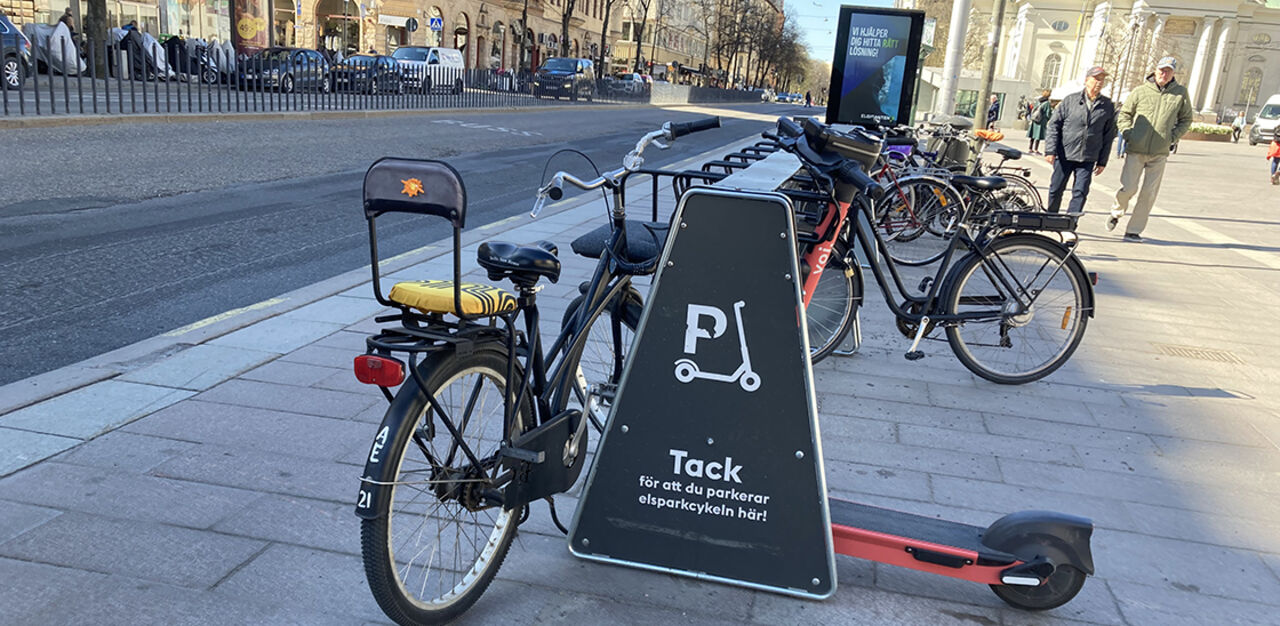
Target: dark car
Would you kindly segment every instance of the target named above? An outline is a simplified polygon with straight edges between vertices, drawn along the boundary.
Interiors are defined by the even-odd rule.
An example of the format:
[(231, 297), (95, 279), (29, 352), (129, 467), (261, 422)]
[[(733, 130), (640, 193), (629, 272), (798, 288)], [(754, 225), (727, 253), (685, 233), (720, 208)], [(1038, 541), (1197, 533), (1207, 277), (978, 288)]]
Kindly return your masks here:
[(328, 93), (331, 89), (331, 81), (329, 64), (320, 53), (314, 50), (298, 48), (275, 47), (261, 50), (241, 63), (240, 75), (241, 83), (248, 88), (258, 89), (277, 90), (284, 93), (291, 93), (297, 90), (313, 90)]
[(548, 59), (538, 70), (534, 78), (533, 93), (535, 97), (551, 96), (557, 98), (566, 96), (573, 100), (581, 98), (593, 100), (595, 93), (594, 63), (588, 59), (559, 57)]
[(383, 93), (403, 93), (405, 87), (400, 67), (395, 58), (383, 55), (354, 55), (335, 65), (332, 72), (332, 88), (339, 91), (376, 94)]
[(18, 89), (22, 84), (31, 71), (31, 46), (30, 42), (14, 23), (9, 19), (5, 13), (0, 12), (0, 78), (3, 82), (3, 87), (9, 89)]

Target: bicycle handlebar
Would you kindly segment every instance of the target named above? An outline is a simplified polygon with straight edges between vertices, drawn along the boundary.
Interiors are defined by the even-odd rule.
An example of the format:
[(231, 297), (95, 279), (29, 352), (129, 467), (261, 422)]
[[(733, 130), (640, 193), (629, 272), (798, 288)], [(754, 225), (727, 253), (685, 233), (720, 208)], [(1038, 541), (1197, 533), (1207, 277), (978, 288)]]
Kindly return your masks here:
[(714, 116), (691, 122), (677, 123), (668, 123), (669, 125), (672, 139), (677, 138), (692, 133), (721, 127), (721, 120), (719, 116)]
[[(659, 129), (648, 133), (639, 140), (633, 150), (623, 157), (621, 168), (609, 171), (590, 181), (584, 181), (564, 171), (558, 171), (547, 184), (539, 188), (530, 215), (536, 218), (545, 206), (547, 199), (558, 200), (563, 197), (563, 185), (567, 182), (584, 191), (589, 191), (604, 187), (615, 188), (628, 173), (638, 171), (643, 165), (643, 153), (650, 144), (655, 145), (660, 149), (670, 148), (669, 143), (679, 137), (695, 132), (721, 127), (721, 121), (718, 115), (690, 122), (676, 123), (668, 121)], [(624, 207), (614, 206), (616, 217), (624, 217)]]

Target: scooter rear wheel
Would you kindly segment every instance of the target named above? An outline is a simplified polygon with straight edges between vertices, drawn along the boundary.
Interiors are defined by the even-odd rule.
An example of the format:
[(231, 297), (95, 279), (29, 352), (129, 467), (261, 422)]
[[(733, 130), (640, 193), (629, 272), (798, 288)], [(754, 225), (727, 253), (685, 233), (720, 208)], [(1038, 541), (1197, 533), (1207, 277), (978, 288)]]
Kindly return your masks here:
[(1042, 585), (1036, 587), (1016, 585), (989, 585), (994, 593), (1007, 603), (1017, 608), (1030, 611), (1040, 611), (1056, 608), (1068, 602), (1076, 596), (1085, 582), (1086, 574), (1078, 568), (1068, 565), (1059, 565)]

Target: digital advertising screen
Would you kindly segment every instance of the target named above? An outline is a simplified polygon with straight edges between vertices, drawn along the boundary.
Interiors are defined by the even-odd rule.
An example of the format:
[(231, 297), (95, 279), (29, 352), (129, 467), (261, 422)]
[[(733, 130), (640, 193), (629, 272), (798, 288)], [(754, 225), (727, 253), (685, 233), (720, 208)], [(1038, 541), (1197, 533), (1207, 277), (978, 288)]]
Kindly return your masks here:
[(827, 111), (827, 122), (868, 126), (886, 126), (909, 124), (919, 60), (924, 18), (924, 12), (844, 5), (840, 10)]

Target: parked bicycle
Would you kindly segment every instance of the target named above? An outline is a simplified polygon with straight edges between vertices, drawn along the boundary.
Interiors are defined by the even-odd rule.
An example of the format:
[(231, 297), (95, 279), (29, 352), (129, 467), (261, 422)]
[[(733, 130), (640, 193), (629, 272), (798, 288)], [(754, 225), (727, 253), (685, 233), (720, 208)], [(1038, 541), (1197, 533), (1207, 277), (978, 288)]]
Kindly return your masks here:
[[(538, 282), (559, 280), (561, 267), (556, 247), (548, 242), (526, 245), (487, 241), (478, 248), (478, 262), (492, 280), (511, 280), (515, 293), (494, 285), (461, 282), (460, 233), (466, 218), (466, 192), (458, 172), (443, 162), (384, 158), (370, 168), (364, 179), (364, 212), (369, 223), (373, 284), (377, 301), (398, 311), (375, 319), (384, 329), (367, 340), (367, 353), (354, 359), (358, 379), (378, 386), (391, 403), (370, 448), (358, 496), (363, 559), (370, 588), (378, 604), (390, 618), (401, 624), (434, 624), (456, 619), (481, 596), (502, 564), (518, 525), (527, 518), (529, 503), (569, 490), (584, 466), (591, 399), (580, 365), (593, 325), (605, 318), (615, 340), (632, 302), (631, 277), (654, 272), (657, 257), (635, 258), (630, 247), (622, 191), (630, 174), (641, 170), (645, 148), (661, 147), (683, 135), (720, 126), (718, 117), (689, 123), (670, 123), (642, 137), (619, 168), (587, 182), (561, 171), (539, 190), (533, 212), (536, 217), (548, 199), (560, 199), (566, 183), (584, 190), (602, 189), (613, 192), (610, 233), (591, 281), (567, 317), (562, 332), (545, 351), (539, 329)], [(389, 212), (445, 217), (453, 226), (453, 280), (401, 281), (382, 294), (375, 220)], [(624, 356), (618, 351), (611, 360), (620, 365)], [(560, 525), (552, 504), (551, 517)]]
[(798, 158), (817, 187), (830, 196), (827, 209), (839, 217), (824, 221), (817, 236), (831, 247), (816, 246), (802, 254), (806, 292), (824, 294), (821, 302), (806, 307), (812, 353), (817, 356), (839, 344), (850, 330), (862, 296), (861, 267), (854, 253), (860, 247), (903, 334), (913, 339), (907, 359), (921, 359), (920, 341), (941, 326), (953, 351), (969, 371), (999, 384), (1021, 384), (1045, 377), (1066, 362), (1080, 343), (1089, 318), (1094, 315), (1093, 275), (1087, 272), (1075, 252), (1074, 241), (1060, 242), (1035, 231), (1073, 231), (1076, 218), (1032, 212), (997, 211), (980, 227), (961, 220), (949, 240), (934, 275), (924, 278), (917, 293), (907, 288), (880, 232), (866, 225), (874, 223), (872, 196), (877, 185), (863, 172), (867, 154), (878, 154), (879, 138), (859, 129), (843, 134), (808, 118), (801, 125), (780, 117), (777, 134), (766, 137)]

